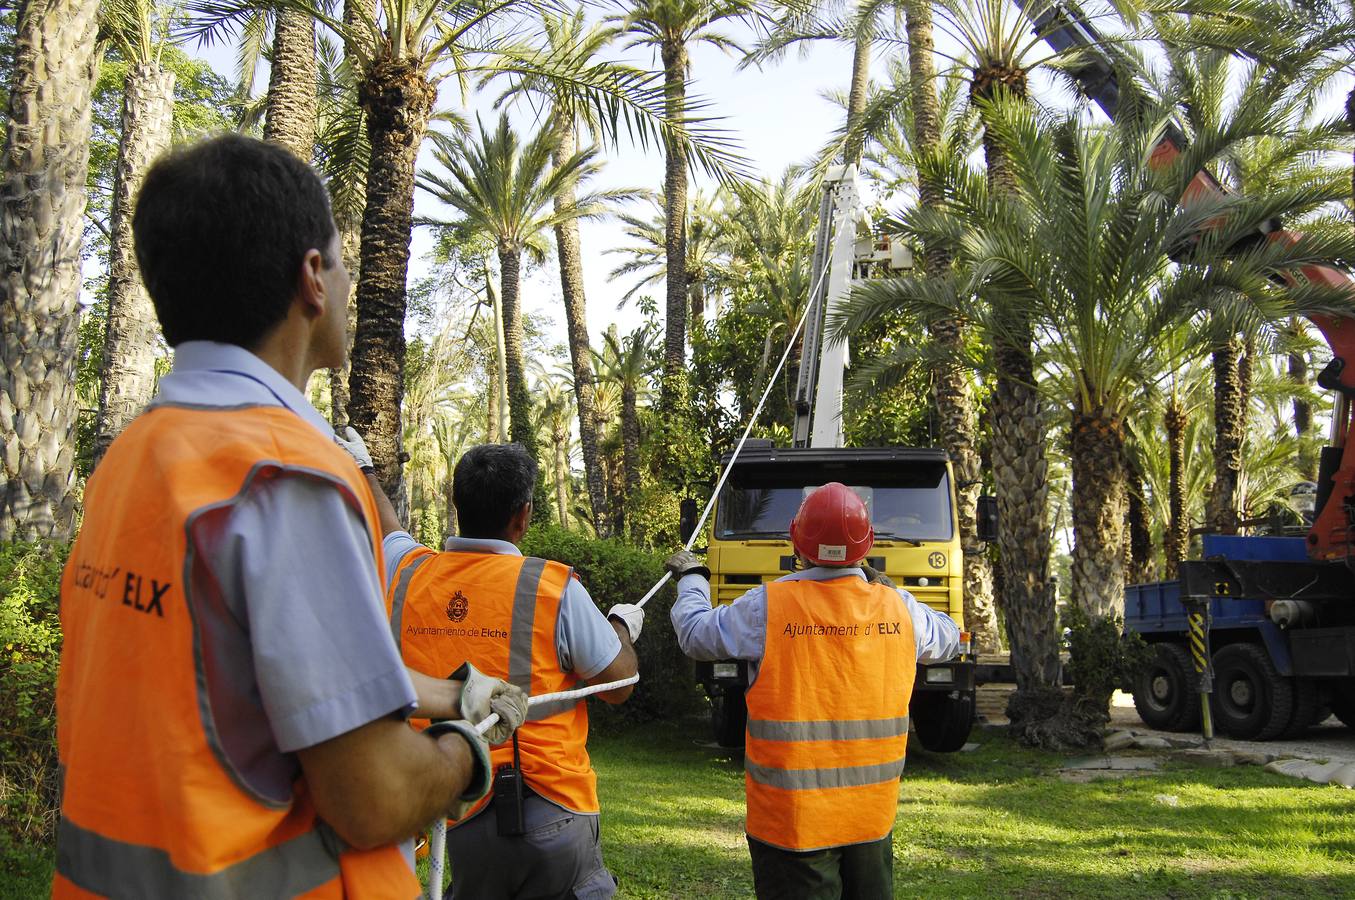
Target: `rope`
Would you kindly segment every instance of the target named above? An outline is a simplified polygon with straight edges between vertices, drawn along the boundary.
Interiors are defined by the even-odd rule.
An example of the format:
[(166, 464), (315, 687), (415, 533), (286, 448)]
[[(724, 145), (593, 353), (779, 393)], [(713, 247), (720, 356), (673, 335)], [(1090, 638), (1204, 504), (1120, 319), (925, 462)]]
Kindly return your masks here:
[[(704, 527), (719, 495), (803, 329), (813, 303), (808, 302), (759, 400), (694, 529), (682, 549), (690, 550)], [(430, 867), (428, 893), (429, 900), (441, 900), (445, 853), (446, 820), (440, 816), (431, 828)], [(627, 679), (529, 698), (529, 706), (550, 702), (581, 698), (637, 683), (639, 679), (638, 674)], [(671, 573), (666, 572), (635, 605), (642, 607), (672, 578)], [(808, 296), (812, 300), (829, 270), (832, 256), (828, 255)], [(481, 735), (499, 721), (498, 714), (492, 714), (474, 727)]]
[[(787, 343), (786, 347), (761, 396), (728, 462), (723, 470), (691, 535), (682, 549), (690, 551), (702, 530), (728, 477), (752, 430), (803, 328), (813, 304), (807, 301), (806, 307)], [(672, 578), (671, 573), (666, 572), (635, 605), (642, 607)], [(815, 296), (822, 281), (829, 270), (831, 262), (831, 255), (826, 257), (817, 279), (808, 295), (811, 299)]]
[[(428, 895), (431, 900), (441, 900), (441, 891), (445, 861), (446, 819), (440, 816), (432, 825), (430, 840), (430, 865)], [(640, 680), (638, 673), (628, 678), (573, 690), (556, 692), (529, 698), (528, 703), (529, 707), (560, 701), (580, 699), (635, 684)], [(497, 713), (492, 714), (474, 726), (477, 732), (482, 735), (501, 720)]]

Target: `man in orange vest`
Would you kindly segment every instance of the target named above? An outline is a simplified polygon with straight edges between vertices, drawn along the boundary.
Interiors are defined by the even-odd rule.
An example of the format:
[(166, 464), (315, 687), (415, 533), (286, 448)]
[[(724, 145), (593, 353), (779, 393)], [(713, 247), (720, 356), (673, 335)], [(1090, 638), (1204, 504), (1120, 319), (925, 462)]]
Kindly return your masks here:
[(851, 489), (834, 481), (806, 496), (790, 527), (793, 547), (807, 568), (751, 590), (728, 605), (711, 607), (707, 569), (688, 550), (673, 554), (666, 565), (678, 580), (678, 597), (670, 615), (683, 652), (699, 660), (740, 659), (748, 661), (750, 680), (745, 754), (746, 828), (758, 898), (796, 900), (851, 898), (874, 900), (892, 897), (892, 832), (908, 735), (908, 707), (917, 663), (949, 659), (958, 650), (959, 630), (952, 620), (890, 585), (869, 581), (862, 563), (873, 543), (873, 531), (864, 502)]
[[(538, 466), (520, 444), (486, 444), (471, 448), (459, 459), (453, 474), (453, 500), (461, 536), (449, 538), (442, 553), (421, 545), (402, 529), (386, 498), (381, 498), (392, 631), (409, 666), (430, 676), (447, 677), (461, 664), (508, 681), (534, 696), (626, 679), (638, 672), (633, 643), (640, 636), (644, 611), (630, 603), (613, 606), (605, 618), (571, 568), (558, 562), (523, 556), (517, 546), (530, 524)], [(516, 897), (601, 899), (613, 896), (616, 883), (601, 859), (596, 777), (587, 752), (588, 716), (586, 700), (566, 701), (531, 707), (527, 720), (509, 742), (493, 747), (494, 783), (491, 796), (449, 825), (447, 847), (453, 875), (453, 900), (497, 900)], [(360, 463), (367, 455), (360, 437), (350, 430), (345, 445)], [(627, 686), (596, 695), (610, 704), (625, 702), (634, 688)]]
[(282, 148), (231, 134), (161, 157), (146, 175), (134, 215), (135, 252), (175, 363), (150, 406), (113, 442), (86, 486), (84, 520), (61, 584), (62, 658), (57, 688), (57, 728), (62, 794), (53, 895), (57, 896), (414, 898), (420, 894), (413, 867), (396, 845), (441, 814), (479, 799), (489, 787), (488, 749), (467, 722), (458, 720), (418, 734), (404, 723), (409, 714), (475, 720), (497, 710), (511, 723), (525, 714), (526, 698), (509, 686), (483, 679), (457, 683), (410, 675), (390, 637), (380, 581), (382, 559), (376, 507), (366, 480), (303, 393), (310, 373), (343, 364), (349, 284), (325, 188), (311, 169)]

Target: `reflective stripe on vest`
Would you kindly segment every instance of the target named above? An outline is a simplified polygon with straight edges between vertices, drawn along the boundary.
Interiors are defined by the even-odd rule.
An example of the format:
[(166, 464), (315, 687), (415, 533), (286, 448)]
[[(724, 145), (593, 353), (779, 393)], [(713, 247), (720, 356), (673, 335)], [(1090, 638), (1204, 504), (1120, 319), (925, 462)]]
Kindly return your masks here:
[[(558, 562), (513, 555), (459, 551), (427, 552), (418, 560), (401, 564), (391, 591), (391, 610), (400, 609), (399, 643), (406, 665), (435, 677), (446, 677), (466, 660), (486, 674), (509, 681), (533, 696), (577, 688), (580, 679), (561, 669), (555, 638), (561, 601), (572, 571)], [(565, 808), (580, 813), (597, 813), (596, 777), (586, 750), (588, 719), (586, 702), (577, 700), (531, 707), (527, 723), (517, 731), (524, 780), (540, 795)], [(492, 764), (497, 768), (512, 761), (512, 742), (491, 749)], [(488, 798), (459, 820), (463, 822), (488, 802)]]
[(62, 799), (53, 896), (85, 896), (88, 892), (143, 897), (317, 896), (375, 898), (417, 896), (419, 884), (396, 846), (360, 851), (346, 849), (318, 818), (303, 779), (296, 779), (289, 795), (265, 796), (235, 771), (219, 732), (259, 723), (220, 722), (207, 691), (200, 604), (192, 585), (203, 573), (195, 562), (193, 522), (210, 511), (228, 512), (260, 478), (301, 477), (331, 484), (366, 524), (374, 565), (382, 566), (375, 501), (361, 473), (343, 451), (291, 411), (276, 407), (205, 409), (159, 405), (138, 417), (111, 446), (86, 488), (84, 521), (62, 578), (60, 611), (64, 642), (57, 687), (58, 752), (62, 769)]
[(759, 841), (789, 850), (806, 851), (878, 840), (889, 834), (895, 816), (898, 780), (904, 767), (908, 728), (908, 701), (912, 691), (916, 653), (911, 618), (896, 591), (850, 576), (825, 582), (803, 581), (775, 582), (767, 586), (768, 614), (765, 651), (756, 681), (747, 693), (748, 717), (745, 759), (748, 834)]

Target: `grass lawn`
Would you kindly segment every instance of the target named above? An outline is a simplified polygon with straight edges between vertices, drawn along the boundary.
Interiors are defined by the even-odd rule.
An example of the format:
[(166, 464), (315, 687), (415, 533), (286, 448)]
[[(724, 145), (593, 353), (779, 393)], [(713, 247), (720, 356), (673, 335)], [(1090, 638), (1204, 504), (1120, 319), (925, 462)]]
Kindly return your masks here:
[[(912, 747), (903, 783), (894, 838), (896, 897), (1035, 898), (1053, 897), (1188, 898), (1355, 897), (1355, 796), (1346, 791), (1268, 774), (1255, 767), (1213, 769), (1181, 764), (1147, 776), (1074, 784), (1060, 780), (1056, 771), (1066, 758), (1024, 750), (996, 732), (983, 731), (977, 752), (939, 756)], [(601, 781), (604, 857), (621, 882), (621, 898), (751, 898), (751, 874), (743, 832), (743, 779), (740, 755), (697, 745), (708, 734), (703, 722), (684, 728), (663, 724), (591, 736), (590, 747)], [(0, 899), (46, 896), (52, 854), (40, 850), (0, 854)]]
[[(976, 752), (946, 755), (910, 748), (894, 836), (896, 897), (1023, 897), (1192, 898), (1355, 897), (1355, 797), (1341, 788), (1319, 786), (1263, 772), (1257, 766), (1220, 769), (1171, 764), (1164, 771), (1146, 776), (1079, 784), (1061, 781), (1056, 772), (1065, 757), (1024, 750), (995, 731), (982, 731)], [(752, 896), (751, 872), (743, 832), (743, 779), (740, 755), (696, 745), (708, 734), (699, 723), (686, 730), (660, 725), (618, 734), (594, 734), (589, 745), (600, 777), (604, 855), (626, 898), (719, 898)]]

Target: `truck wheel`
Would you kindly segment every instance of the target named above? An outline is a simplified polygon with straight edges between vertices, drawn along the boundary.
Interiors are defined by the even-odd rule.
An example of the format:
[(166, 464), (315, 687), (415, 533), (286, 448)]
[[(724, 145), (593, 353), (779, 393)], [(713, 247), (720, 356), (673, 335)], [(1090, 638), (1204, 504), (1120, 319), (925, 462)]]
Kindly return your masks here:
[(1191, 657), (1183, 647), (1169, 643), (1159, 643), (1155, 645), (1152, 661), (1135, 676), (1132, 692), (1136, 710), (1142, 721), (1151, 728), (1176, 732), (1192, 731), (1199, 727), (1201, 711), (1198, 683)]
[(1303, 734), (1319, 721), (1317, 717), (1323, 705), (1323, 699), (1319, 684), (1312, 679), (1294, 678), (1292, 682), (1294, 694), (1294, 707), (1290, 723), (1281, 736), (1286, 739), (1296, 737)]
[(1350, 728), (1355, 729), (1355, 679), (1346, 679), (1332, 684), (1330, 699), (1331, 712), (1344, 724)]
[(1226, 736), (1247, 740), (1270, 740), (1280, 735), (1292, 720), (1294, 705), (1294, 690), (1292, 680), (1279, 675), (1263, 648), (1250, 642), (1226, 645), (1215, 653), (1213, 663), (1215, 674), (1211, 708), (1216, 725)]
[(715, 741), (722, 747), (739, 748), (744, 746), (746, 733), (747, 708), (744, 692), (736, 686), (722, 688), (712, 694), (712, 723)]
[(931, 752), (956, 752), (968, 741), (974, 718), (975, 698), (973, 693), (963, 693), (956, 699), (947, 694), (924, 692), (914, 694), (910, 704), (910, 720), (923, 747)]

